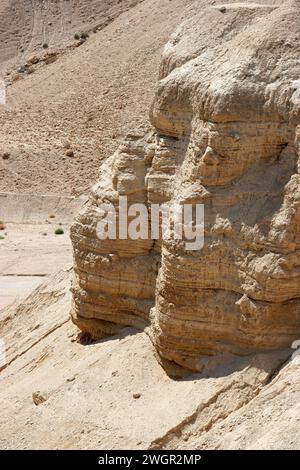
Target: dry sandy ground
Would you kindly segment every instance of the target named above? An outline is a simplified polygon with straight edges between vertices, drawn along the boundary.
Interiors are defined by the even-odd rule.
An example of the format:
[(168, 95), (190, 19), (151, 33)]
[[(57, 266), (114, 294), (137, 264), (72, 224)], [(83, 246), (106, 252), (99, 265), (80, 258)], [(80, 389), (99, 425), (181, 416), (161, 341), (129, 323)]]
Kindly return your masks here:
[[(16, 195), (9, 193), (0, 193), (0, 220), (5, 223), (5, 230), (1, 231), (0, 248), (0, 309), (14, 302), (25, 298), (49, 275), (64, 267), (72, 265), (72, 249), (69, 234), (70, 223), (80, 206), (84, 203), (84, 199), (66, 198), (54, 196)], [(64, 233), (60, 235), (54, 235), (57, 228), (62, 228)]]
[[(291, 351), (237, 359), (218, 368), (212, 368), (206, 376), (198, 374), (175, 380), (167, 376), (154, 357), (152, 346), (146, 333), (126, 329), (122, 335), (87, 345), (76, 342), (76, 331), (69, 321), (70, 297), (70, 272), (66, 271), (58, 274), (41, 287), (20, 306), (0, 312), (1, 340), (5, 347), (6, 357), (2, 364), (7, 366), (0, 373), (1, 383), (6, 385), (0, 388), (0, 448), (68, 449), (195, 448), (300, 448), (299, 425), (300, 381), (299, 364), (289, 362)], [(33, 400), (33, 394), (45, 402), (36, 405)]]
[(0, 275), (0, 290), (1, 294), (0, 301), (0, 309), (1, 309), (15, 302), (18, 302), (24, 299), (37, 287), (42, 283), (42, 276), (20, 276), (22, 275), (14, 276), (6, 275), (4, 276)]
[(144, 0), (91, 0), (87, 2), (83, 0), (30, 0), (0, 0), (0, 67), (2, 62), (21, 63), (31, 54), (43, 51), (43, 45), (47, 44), (49, 48), (61, 48), (74, 42), (74, 34), (82, 31), (89, 32), (95, 28), (100, 29), (104, 27), (123, 12)]
[(0, 309), (16, 300), (24, 299), (44, 280), (43, 278), (59, 269), (72, 265), (72, 251), (69, 236), (69, 227), (63, 226), (65, 233), (62, 235), (55, 235), (56, 226), (44, 224), (38, 225), (16, 224), (7, 224), (5, 240), (0, 240)]
[[(199, 9), (205, 2), (195, 2), (191, 0), (145, 0), (123, 13), (118, 18), (96, 34), (91, 34), (89, 39), (78, 48), (65, 50), (54, 63), (37, 68), (35, 72), (14, 83), (7, 88), (7, 108), (0, 107), (0, 152), (9, 152), (12, 156), (7, 160), (0, 159), (0, 179), (2, 191), (68, 194), (80, 194), (87, 191), (95, 180), (101, 159), (111, 154), (118, 146), (124, 134), (146, 120), (153, 96), (161, 55), (161, 50), (171, 34), (194, 3)], [(75, 157), (65, 157), (65, 143), (71, 144)]]

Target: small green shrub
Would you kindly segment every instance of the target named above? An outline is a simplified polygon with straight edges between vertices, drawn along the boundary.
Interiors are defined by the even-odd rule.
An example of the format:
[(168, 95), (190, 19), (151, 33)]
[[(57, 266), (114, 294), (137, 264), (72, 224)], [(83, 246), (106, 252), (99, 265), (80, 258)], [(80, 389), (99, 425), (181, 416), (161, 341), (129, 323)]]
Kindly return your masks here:
[(89, 38), (89, 37), (88, 33), (81, 31), (82, 32), (78, 32), (74, 34), (74, 39), (77, 40), (82, 40), (84, 41)]
[(22, 74), (26, 72), (28, 68), (27, 64), (20, 66), (17, 70), (17, 72)]
[(64, 234), (64, 230), (61, 228), (59, 228), (55, 230), (55, 235), (60, 235)]

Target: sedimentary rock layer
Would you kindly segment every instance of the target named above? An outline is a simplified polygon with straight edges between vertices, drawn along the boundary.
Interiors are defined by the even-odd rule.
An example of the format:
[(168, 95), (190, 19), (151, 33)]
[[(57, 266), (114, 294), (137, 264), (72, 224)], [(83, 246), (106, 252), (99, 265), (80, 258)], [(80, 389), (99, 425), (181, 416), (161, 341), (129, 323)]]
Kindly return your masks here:
[[(137, 130), (127, 137), (119, 150), (103, 164), (98, 184), (93, 189), (89, 202), (74, 223), (72, 231), (75, 259), (74, 303), (72, 311), (73, 321), (84, 331), (96, 337), (114, 334), (127, 324), (142, 328), (147, 326), (155, 347), (161, 358), (193, 370), (201, 370), (212, 356), (240, 355), (288, 347), (300, 334), (300, 177), (299, 173), (300, 101), (299, 61), (300, 43), (300, 0), (283, 2), (236, 3), (210, 7), (186, 21), (171, 38), (164, 51), (157, 91), (150, 114), (152, 128)], [(98, 240), (96, 232), (99, 216), (97, 209), (106, 201), (118, 208), (120, 196), (128, 196), (128, 205), (141, 202), (150, 208), (151, 203), (205, 204), (205, 237), (203, 250), (188, 251), (183, 240), (130, 240)]]

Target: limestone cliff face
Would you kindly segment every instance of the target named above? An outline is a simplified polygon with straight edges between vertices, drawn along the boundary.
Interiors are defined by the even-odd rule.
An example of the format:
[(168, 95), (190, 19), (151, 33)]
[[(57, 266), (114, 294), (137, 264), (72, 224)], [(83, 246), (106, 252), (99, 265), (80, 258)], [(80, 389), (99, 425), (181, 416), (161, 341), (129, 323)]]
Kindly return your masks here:
[[(294, 339), (300, 339), (300, 174), (299, 153), (300, 131), (300, 22), (300, 0), (283, 2), (236, 3), (208, 8), (185, 22), (173, 36), (164, 51), (156, 95), (150, 114), (153, 128), (139, 130), (128, 136), (119, 150), (102, 165), (98, 184), (93, 189), (89, 202), (76, 220), (72, 228), (75, 264), (74, 298), (72, 320), (84, 331), (96, 337), (114, 334), (126, 325), (146, 327), (161, 358), (193, 370), (201, 370), (212, 356), (238, 355), (289, 347)], [(99, 240), (96, 235), (97, 209), (103, 202), (112, 202), (117, 208), (119, 196), (128, 195), (128, 204), (139, 202), (146, 204), (168, 202), (205, 204), (205, 245), (201, 251), (186, 251), (184, 243), (172, 240)]]

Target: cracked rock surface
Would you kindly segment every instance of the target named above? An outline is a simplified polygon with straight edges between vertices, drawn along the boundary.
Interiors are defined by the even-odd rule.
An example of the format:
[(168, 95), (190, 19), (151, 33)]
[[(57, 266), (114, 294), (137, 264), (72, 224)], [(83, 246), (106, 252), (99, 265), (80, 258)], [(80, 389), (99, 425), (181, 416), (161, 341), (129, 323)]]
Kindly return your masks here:
[(76, 340), (77, 332), (68, 315), (71, 305), (71, 296), (69, 291), (71, 270), (58, 273), (40, 287), (24, 302), (0, 311), (1, 346), (6, 353), (0, 357), (0, 379), (3, 386), (0, 390), (0, 403), (2, 410), (0, 417), (0, 449), (154, 449), (251, 448), (298, 449), (300, 444), (299, 423), (300, 388), (299, 383), (299, 363), (290, 360), (292, 350), (251, 355), (230, 360), (225, 364), (213, 366), (209, 373), (197, 373), (175, 380), (169, 377), (157, 362), (149, 336), (133, 328), (127, 328), (120, 334), (103, 340), (85, 344)]
[[(300, 2), (295, 0), (282, 2), (234, 3), (226, 5), (226, 11), (216, 6), (205, 8), (181, 25), (164, 49), (156, 95), (150, 113), (152, 128), (140, 128), (128, 135), (117, 152), (101, 165), (99, 182), (93, 187), (89, 202), (72, 226), (75, 266), (72, 319), (85, 332), (96, 338), (119, 333), (124, 326), (146, 327), (160, 359), (166, 367), (175, 364), (187, 369), (200, 371), (230, 357), (283, 349), (300, 336), (300, 224), (299, 121), (300, 114), (299, 73)], [(99, 240), (96, 234), (97, 208), (106, 201), (117, 207), (120, 196), (128, 196), (128, 205), (141, 202), (149, 207), (151, 203), (200, 203), (205, 205), (205, 244), (201, 251), (187, 251), (183, 242), (171, 240)]]

